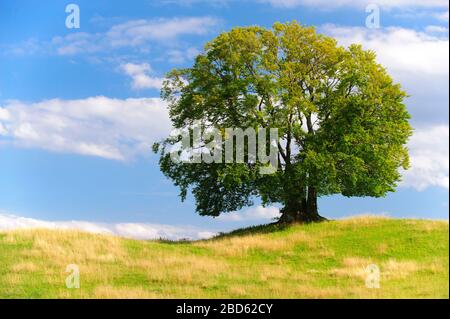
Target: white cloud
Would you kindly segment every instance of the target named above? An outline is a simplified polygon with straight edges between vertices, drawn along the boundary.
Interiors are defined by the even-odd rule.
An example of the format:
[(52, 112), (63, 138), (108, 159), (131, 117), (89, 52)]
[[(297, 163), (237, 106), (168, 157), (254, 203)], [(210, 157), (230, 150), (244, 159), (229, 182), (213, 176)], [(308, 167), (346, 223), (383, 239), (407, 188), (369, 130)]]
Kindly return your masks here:
[(170, 50), (168, 53), (169, 58), (169, 62), (176, 64), (180, 64), (185, 62), (185, 61), (194, 59), (200, 52), (200, 51), (195, 48), (191, 47), (186, 50)]
[(107, 37), (112, 43), (113, 46), (134, 46), (142, 44), (149, 40), (160, 40), (164, 41), (173, 39), (181, 35), (204, 35), (217, 23), (216, 19), (209, 17), (189, 17), (187, 18), (175, 18), (167, 19), (145, 20), (135, 20), (114, 26), (106, 33)]
[(52, 39), (52, 44), (55, 48), (57, 54), (62, 55), (72, 55), (80, 53), (91, 53), (100, 51), (106, 46), (101, 42), (101, 38), (100, 34), (92, 34), (84, 32), (78, 32), (76, 33), (71, 33), (64, 37), (57, 36)]
[(449, 12), (447, 9), (447, 11), (436, 13), (434, 14), (435, 18), (436, 18), (441, 21), (448, 22), (449, 20)]
[(9, 214), (0, 213), (0, 231), (20, 229), (30, 229), (37, 228), (71, 230), (76, 230), (94, 233), (112, 235), (143, 240), (160, 239), (166, 239), (175, 240), (188, 239), (193, 240), (211, 238), (217, 233), (190, 226), (177, 226), (143, 223), (99, 223), (83, 221), (46, 221), (29, 218), (21, 217)]
[(8, 120), (10, 116), (8, 110), (0, 108), (0, 120)]
[(0, 44), (0, 47), (3, 52), (4, 53), (13, 55), (17, 55), (21, 56), (37, 54), (41, 53), (45, 51), (43, 46), (41, 42), (36, 38), (29, 38), (15, 45)]
[(440, 125), (416, 130), (409, 143), (411, 163), (411, 168), (404, 172), (402, 186), (407, 187), (412, 187), (420, 191), (432, 186), (449, 188), (449, 126)]
[(40, 148), (52, 151), (73, 153), (94, 156), (116, 160), (127, 160), (139, 155), (150, 154), (152, 143), (168, 135), (171, 127), (166, 104), (157, 98), (122, 99), (114, 99), (100, 96), (77, 100), (65, 100), (55, 99), (34, 103), (28, 103), (17, 101), (11, 101), (0, 107), (0, 142), (3, 136), (6, 141), (20, 147)]
[(430, 25), (425, 28), (425, 30), (426, 32), (431, 33), (448, 33), (449, 30), (448, 27), (438, 26), (434, 25)]
[(163, 44), (170, 45), (180, 36), (189, 35), (202, 35), (206, 34), (218, 23), (217, 19), (210, 17), (188, 17), (184, 18), (180, 18), (144, 20), (133, 20), (112, 26), (109, 30), (103, 33), (90, 33), (80, 32), (61, 37), (60, 36), (53, 38), (52, 45), (56, 48), (56, 52), (61, 55), (72, 55), (82, 53), (88, 53), (106, 51), (126, 47), (137, 48), (141, 48), (153, 41), (156, 41)]
[(226, 7), (231, 2), (236, 1), (238, 0), (160, 0), (161, 4), (170, 5), (175, 5), (173, 4), (184, 6), (191, 6), (208, 3), (206, 4), (211, 5), (214, 7)]
[(298, 6), (309, 6), (325, 8), (348, 7), (352, 7), (363, 8), (370, 4), (374, 3), (384, 8), (418, 8), (416, 7), (425, 8), (444, 8), (448, 7), (448, 0), (425, 0), (427, 1), (419, 0), (379, 0), (375, 1), (371, 0), (336, 0), (332, 1), (326, 0), (259, 0), (259, 2), (269, 3), (276, 7), (292, 8)]
[(5, 135), (7, 134), (7, 130), (6, 129), (2, 123), (0, 123), (0, 137), (1, 135)]
[(270, 207), (256, 206), (245, 210), (242, 212), (236, 212), (228, 213), (220, 215), (217, 219), (223, 221), (251, 221), (268, 220), (272, 220), (280, 216), (279, 208), (274, 207)]
[(153, 77), (150, 76), (151, 70), (149, 63), (137, 64), (129, 63), (125, 63), (120, 66), (121, 70), (126, 74), (131, 77), (132, 81), (132, 88), (137, 89), (155, 89), (160, 90), (162, 86), (164, 80), (163, 78)]
[(387, 66), (388, 70), (399, 76), (412, 73), (418, 75), (424, 74), (439, 75), (449, 75), (449, 39), (435, 36), (424, 32), (420, 32), (410, 29), (392, 27), (380, 29), (371, 29), (360, 27), (342, 27), (334, 25), (326, 25), (321, 28), (325, 33), (336, 38), (341, 44), (346, 45), (357, 43), (363, 44), (364, 48), (374, 50), (377, 54), (378, 61), (383, 65)]

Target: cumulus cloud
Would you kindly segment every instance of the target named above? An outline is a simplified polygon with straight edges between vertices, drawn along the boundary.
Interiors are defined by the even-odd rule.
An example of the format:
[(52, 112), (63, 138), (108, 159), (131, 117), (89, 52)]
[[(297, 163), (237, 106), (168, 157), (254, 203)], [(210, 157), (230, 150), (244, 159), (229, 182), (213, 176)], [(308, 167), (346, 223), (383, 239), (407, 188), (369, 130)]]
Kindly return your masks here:
[(0, 48), (3, 52), (1, 53), (12, 55), (25, 56), (29, 55), (38, 54), (45, 52), (45, 48), (40, 41), (36, 38), (30, 38), (20, 42), (19, 44), (11, 45), (0, 43)]
[(195, 58), (200, 52), (200, 51), (195, 48), (192, 47), (185, 50), (172, 50), (168, 51), (169, 62), (176, 64), (180, 64), (186, 62), (187, 60), (191, 60)]
[(235, 222), (242, 221), (251, 221), (272, 220), (275, 218), (280, 217), (279, 209), (275, 207), (270, 207), (256, 206), (245, 210), (241, 212), (235, 212), (223, 214), (217, 218), (218, 220)]
[(357, 43), (363, 44), (364, 48), (373, 50), (377, 53), (377, 57), (380, 62), (397, 75), (409, 74), (413, 73), (417, 75), (423, 74), (440, 75), (449, 75), (449, 41), (448, 37), (440, 37), (424, 32), (420, 32), (410, 29), (396, 27), (392, 27), (380, 29), (371, 29), (360, 27), (345, 27), (333, 25), (326, 25), (321, 28), (325, 33), (336, 38), (341, 44), (346, 45)]
[(204, 4), (206, 3), (209, 5), (216, 7), (226, 7), (231, 2), (236, 1), (238, 0), (160, 0), (160, 3), (166, 5), (175, 5), (173, 4), (184, 6), (192, 6), (200, 4)]
[[(275, 7), (282, 8), (292, 8), (300, 6), (310, 6), (316, 8), (322, 8), (327, 9), (331, 8), (348, 7), (363, 8), (370, 4), (374, 3), (384, 8), (392, 9), (393, 8), (444, 8), (448, 7), (448, 2), (445, 0), (429, 0), (425, 1), (421, 0), (379, 0), (375, 1), (371, 0), (337, 0), (333, 1), (325, 0), (242, 0), (248, 2), (267, 3)], [(216, 6), (219, 5), (224, 6), (231, 2), (235, 2), (238, 0), (160, 0), (166, 4), (192, 5), (200, 3), (208, 3)]]
[(143, 19), (137, 20), (133, 20), (112, 26), (108, 31), (96, 33), (77, 32), (63, 37), (59, 36), (52, 39), (52, 46), (56, 47), (56, 52), (61, 55), (72, 55), (82, 53), (89, 53), (112, 50), (126, 47), (131, 48), (141, 48), (150, 42), (156, 41), (162, 44), (173, 44), (174, 40), (183, 35), (203, 35), (207, 33), (218, 23), (217, 19), (210, 17), (187, 17), (185, 18), (174, 18), (168, 19), (164, 18), (147, 20)]
[(154, 77), (150, 76), (151, 70), (151, 66), (147, 63), (138, 64), (130, 63), (125, 63), (120, 66), (121, 70), (127, 75), (131, 77), (132, 81), (132, 85), (131, 85), (133, 89), (155, 89), (160, 90), (162, 86), (164, 79), (162, 78)]
[(438, 126), (418, 129), (413, 135), (409, 144), (411, 163), (411, 168), (404, 173), (402, 186), (407, 187), (412, 187), (420, 191), (432, 186), (449, 188), (449, 126)]
[(421, 0), (379, 0), (375, 1), (371, 0), (337, 0), (333, 1), (325, 0), (259, 0), (259, 2), (268, 3), (276, 7), (280, 7), (291, 8), (299, 6), (312, 6), (322, 8), (351, 7), (363, 8), (369, 4), (374, 3), (384, 8), (444, 8), (448, 7), (448, 2), (445, 0), (429, 0), (425, 1)]
[(426, 32), (431, 33), (448, 33), (449, 30), (448, 27), (439, 26), (435, 25), (430, 25), (425, 28), (425, 30)]
[(129, 21), (125, 23), (113, 26), (106, 34), (111, 41), (113, 46), (120, 46), (127, 45), (132, 46), (139, 45), (149, 40), (162, 40), (164, 41), (173, 39), (180, 35), (205, 35), (217, 22), (216, 18), (209, 17), (188, 17), (186, 18), (179, 18), (148, 20), (137, 20)]
[(144, 98), (114, 99), (100, 96), (85, 99), (71, 100), (52, 99), (34, 103), (27, 103), (19, 101), (9, 101), (4, 105), (0, 105), (0, 142), (21, 147), (39, 148), (59, 152), (65, 152), (100, 157), (115, 160), (127, 160), (139, 155), (150, 154), (152, 143), (166, 136), (170, 131), (170, 124), (166, 104), (157, 98)]
[(140, 223), (99, 223), (83, 221), (47, 221), (29, 218), (21, 217), (15, 215), (0, 213), (0, 231), (20, 229), (33, 229), (37, 228), (69, 230), (76, 230), (100, 234), (114, 235), (123, 237), (144, 240), (161, 239), (178, 240), (185, 239), (194, 240), (211, 238), (217, 234), (211, 231), (205, 230), (190, 226), (176, 226), (156, 224)]
[(434, 17), (441, 21), (448, 22), (449, 20), (449, 12), (448, 10), (443, 12), (434, 13)]

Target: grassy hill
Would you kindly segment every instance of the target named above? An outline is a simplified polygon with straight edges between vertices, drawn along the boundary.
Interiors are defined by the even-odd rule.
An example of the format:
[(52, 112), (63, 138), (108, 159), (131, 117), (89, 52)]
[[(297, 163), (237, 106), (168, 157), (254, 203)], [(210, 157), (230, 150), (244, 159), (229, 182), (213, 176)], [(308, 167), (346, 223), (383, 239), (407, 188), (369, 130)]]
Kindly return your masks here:
[[(211, 240), (192, 242), (140, 241), (69, 231), (39, 230), (23, 230), (0, 233), (0, 298), (226, 298), (445, 298), (449, 298), (449, 227), (447, 222), (360, 217), (346, 220), (307, 225), (297, 225), (282, 229), (275, 226), (263, 226), (234, 232)], [(65, 285), (67, 264), (78, 264), (80, 271), (81, 289), (67, 289)], [(370, 289), (365, 286), (366, 266), (376, 264), (381, 271), (380, 289)]]

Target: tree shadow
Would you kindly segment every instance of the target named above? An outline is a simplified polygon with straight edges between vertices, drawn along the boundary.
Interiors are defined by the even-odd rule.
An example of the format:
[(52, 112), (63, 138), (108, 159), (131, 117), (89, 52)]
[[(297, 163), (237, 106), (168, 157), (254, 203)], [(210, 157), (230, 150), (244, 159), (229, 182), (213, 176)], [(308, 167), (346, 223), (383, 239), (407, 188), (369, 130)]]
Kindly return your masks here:
[(260, 225), (243, 228), (238, 229), (230, 232), (224, 233), (220, 233), (216, 236), (210, 239), (211, 240), (221, 239), (225, 238), (234, 237), (239, 237), (249, 235), (267, 234), (270, 233), (278, 232), (290, 227), (292, 225), (278, 223), (277, 221), (273, 223)]

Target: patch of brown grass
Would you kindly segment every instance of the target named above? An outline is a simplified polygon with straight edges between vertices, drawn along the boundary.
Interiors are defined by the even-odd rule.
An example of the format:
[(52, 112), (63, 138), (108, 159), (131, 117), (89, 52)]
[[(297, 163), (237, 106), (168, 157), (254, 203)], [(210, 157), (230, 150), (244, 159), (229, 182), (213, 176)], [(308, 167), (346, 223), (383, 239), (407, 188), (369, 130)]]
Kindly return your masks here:
[(16, 264), (11, 267), (11, 271), (15, 273), (28, 272), (35, 272), (38, 268), (34, 263), (30, 262), (21, 262)]
[(446, 267), (439, 262), (426, 263), (420, 264), (414, 261), (406, 260), (397, 260), (392, 258), (387, 261), (381, 262), (375, 262), (371, 259), (356, 257), (344, 258), (341, 266), (343, 267), (331, 269), (329, 273), (333, 275), (352, 278), (365, 279), (368, 274), (367, 267), (372, 264), (377, 265), (380, 269), (380, 279), (388, 280), (403, 279), (408, 277), (419, 271), (441, 272)]
[(441, 220), (425, 220), (427, 221), (421, 220), (407, 220), (406, 223), (408, 225), (413, 226), (413, 227), (426, 232), (432, 232), (438, 230), (448, 229), (449, 221)]
[(95, 298), (121, 299), (138, 299), (144, 298), (146, 299), (157, 298), (161, 297), (157, 294), (140, 288), (132, 287), (120, 287), (104, 286), (100, 286), (95, 289), (93, 296)]
[(58, 265), (66, 265), (72, 263), (80, 264), (88, 262), (108, 262), (113, 263), (125, 257), (126, 253), (122, 246), (122, 239), (118, 237), (83, 233), (75, 231), (55, 230), (31, 229), (33, 230), (8, 232), (4, 240), (9, 243), (15, 243), (26, 240), (31, 242), (33, 247), (31, 250), (25, 250), (24, 254), (30, 256), (43, 258), (49, 260)]
[(315, 246), (315, 238), (303, 231), (299, 231), (282, 238), (278, 238), (275, 236), (269, 239), (267, 235), (250, 235), (226, 238), (195, 243), (195, 245), (212, 250), (217, 256), (236, 257), (243, 257), (255, 250), (259, 250), (269, 252), (283, 251), (288, 252), (294, 248), (298, 244), (302, 243), (311, 246)]
[(348, 218), (340, 219), (337, 224), (342, 227), (351, 226), (349, 225), (358, 226), (369, 226), (377, 224), (381, 221), (385, 221), (390, 219), (390, 218), (386, 216), (374, 215), (357, 215), (359, 216), (354, 216), (350, 218)]

